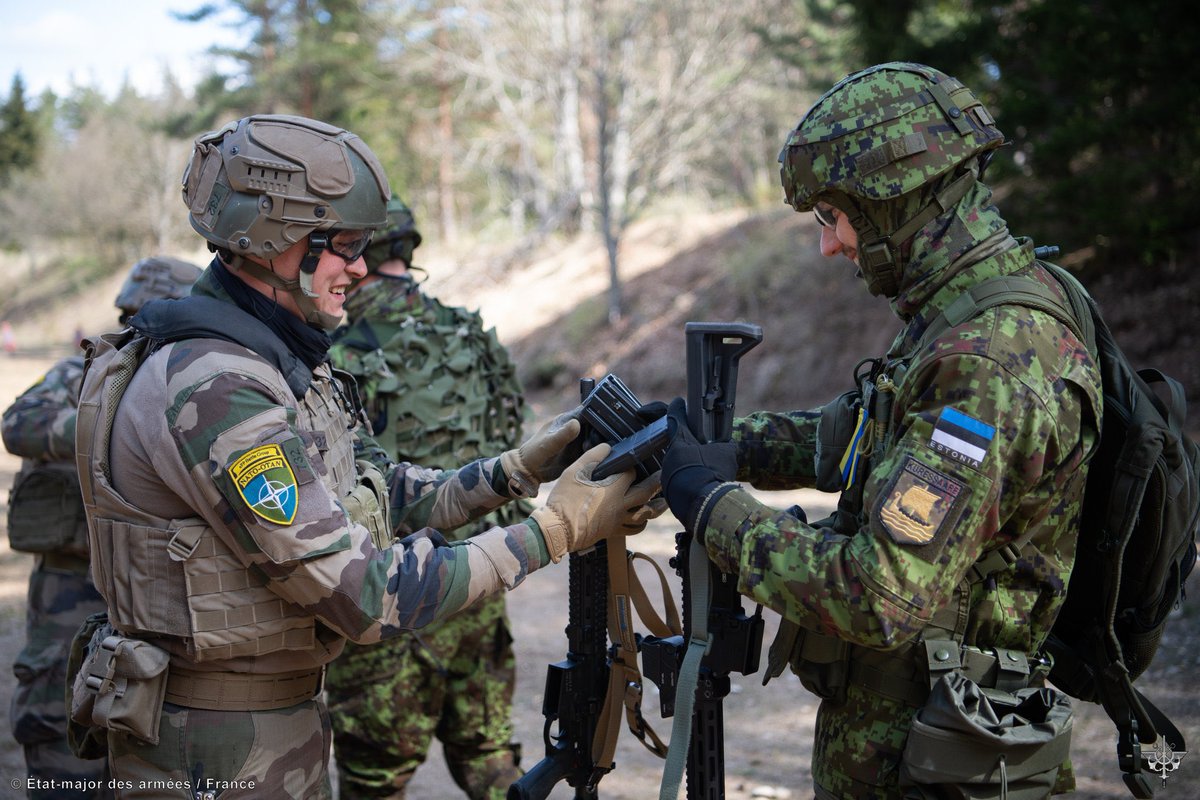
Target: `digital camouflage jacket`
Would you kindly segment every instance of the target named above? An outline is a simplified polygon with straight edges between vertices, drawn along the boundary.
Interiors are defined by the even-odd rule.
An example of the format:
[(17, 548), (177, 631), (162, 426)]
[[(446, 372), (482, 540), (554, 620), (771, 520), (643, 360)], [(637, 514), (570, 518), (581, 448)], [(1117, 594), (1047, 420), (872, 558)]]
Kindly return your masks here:
[[(894, 797), (901, 751), (916, 707), (864, 690), (862, 675), (872, 670), (920, 675), (926, 656), (916, 645), (926, 634), (944, 639), (944, 617), (963, 643), (1036, 654), (1062, 605), (1073, 561), (1086, 472), (1101, 408), (1100, 376), (1084, 344), (1052, 316), (1020, 306), (999, 306), (963, 323), (917, 352), (901, 371), (901, 357), (913, 350), (929, 320), (970, 286), (997, 275), (1028, 274), (1061, 291), (1053, 279), (1034, 262), (1031, 245), (1014, 242), (985, 195), (973, 206), (965, 202), (950, 227), (978, 231), (972, 238), (992, 246), (948, 253), (943, 245), (956, 237), (920, 235), (894, 308), (907, 324), (880, 365), (877, 389), (890, 397), (890, 415), (867, 426), (863, 449), (867, 465), (855, 479), (862, 499), (849, 531), (816, 526), (765, 505), (738, 488), (718, 499), (705, 531), (707, 551), (718, 567), (737, 576), (740, 591), (808, 630), (848, 642), (853, 668), (844, 701), (821, 704), (812, 766), (819, 797)], [(823, 413), (817, 412), (754, 413), (736, 422), (739, 478), (761, 489), (816, 487)], [(981, 582), (966, 579), (979, 558), (1012, 543), (1022, 544), (1017, 562)]]

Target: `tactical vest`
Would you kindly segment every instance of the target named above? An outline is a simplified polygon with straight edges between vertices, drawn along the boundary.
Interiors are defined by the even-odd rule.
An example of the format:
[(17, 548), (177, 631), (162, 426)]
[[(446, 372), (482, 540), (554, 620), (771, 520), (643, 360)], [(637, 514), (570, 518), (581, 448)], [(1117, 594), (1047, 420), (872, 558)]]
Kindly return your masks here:
[[(446, 305), (420, 294), (411, 313), (401, 319), (383, 319), (365, 315), (338, 335), (331, 357), (356, 379), (364, 397), (364, 406), (375, 439), (394, 459), (437, 468), (451, 468), (520, 444), (525, 404), (515, 367), (492, 329), (485, 331), (478, 313)], [(523, 501), (507, 504), (498, 511), (453, 532), (452, 538), (462, 538), (497, 525), (509, 525), (527, 517), (532, 507)]]
[[(985, 651), (961, 646), (970, 622), (969, 600), (973, 587), (1016, 562), (1019, 550), (1011, 545), (982, 555), (955, 589), (949, 602), (935, 614), (918, 639), (886, 652), (851, 644), (841, 639), (812, 632), (784, 620), (770, 651), (764, 683), (789, 664), (806, 688), (823, 699), (842, 699), (848, 685), (857, 685), (912, 706), (921, 706), (941, 674), (958, 669), (981, 686), (1013, 691), (1046, 674), (1049, 666), (1020, 651), (996, 649)], [(860, 529), (864, 520), (863, 492), (866, 481), (862, 479), (895, 443), (892, 409), (911, 362), (926, 342), (901, 350), (906, 339), (903, 331), (884, 358), (863, 360), (854, 371), (857, 387), (821, 409), (819, 454), (815, 488), (827, 492), (841, 492), (835, 513), (812, 524), (849, 537)]]
[[(77, 461), (88, 518), (94, 581), (107, 602), (111, 624), (123, 634), (148, 638), (164, 636), (183, 638), (193, 662), (205, 662), (286, 651), (312, 651), (325, 647), (317, 643), (315, 618), (271, 591), (261, 571), (246, 567), (203, 518), (163, 519), (146, 512), (115, 491), (109, 467), (109, 444), (117, 408), (137, 368), (166, 337), (153, 339), (129, 330), (88, 342), (88, 363), (77, 423)], [(323, 433), (322, 454), (328, 470), (320, 479), (338, 496), (346, 496), (356, 483), (352, 429), (347, 425), (344, 393), (330, 374), (321, 368), (306, 386), (300, 370), (280, 371), (286, 347), (263, 325), (231, 304), (220, 303), (220, 317), (199, 313), (181, 338), (204, 338), (208, 332), (196, 321), (206, 315), (222, 327), (207, 336), (238, 342), (264, 357), (263, 368), (250, 377), (268, 386), (276, 396), (294, 397), (297, 429)], [(294, 668), (286, 658), (279, 662), (280, 670), (312, 666), (313, 654), (297, 655)], [(196, 304), (195, 310), (204, 312), (206, 304)]]

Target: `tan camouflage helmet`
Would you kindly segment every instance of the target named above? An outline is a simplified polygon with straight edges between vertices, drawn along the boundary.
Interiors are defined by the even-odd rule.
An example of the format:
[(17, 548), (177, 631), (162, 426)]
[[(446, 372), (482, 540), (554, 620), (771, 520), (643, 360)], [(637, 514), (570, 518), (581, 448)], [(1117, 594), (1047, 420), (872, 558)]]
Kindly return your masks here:
[(374, 272), (383, 262), (399, 259), (411, 267), (414, 249), (421, 244), (422, 238), (416, 227), (414, 215), (409, 207), (398, 197), (393, 196), (387, 205), (388, 225), (373, 237), (371, 244), (363, 254), (369, 271)]
[(780, 154), (781, 178), (787, 202), (798, 211), (811, 211), (818, 202), (826, 202), (845, 213), (858, 236), (858, 264), (872, 294), (895, 296), (903, 264), (902, 246), (927, 223), (958, 203), (972, 186), (989, 156), (984, 155), (1004, 144), (993, 117), (971, 91), (954, 78), (925, 65), (891, 61), (848, 75), (818, 99), (787, 139)]
[(166, 256), (153, 256), (137, 261), (131, 269), (115, 300), (115, 306), (121, 311), (119, 320), (122, 325), (142, 308), (146, 302), (156, 299), (178, 299), (188, 295), (191, 288), (202, 272), (199, 266), (183, 260)]
[[(190, 163), (183, 174), (183, 196), (192, 226), (231, 269), (243, 269), (295, 297), (307, 320), (330, 330), (339, 321), (317, 311), (313, 302), (312, 276), (321, 253), (339, 231), (364, 231), (363, 246), (369, 241), (369, 234), (387, 223), (386, 206), (391, 190), (382, 166), (370, 148), (355, 134), (316, 120), (288, 115), (258, 115), (246, 117), (197, 138)], [(268, 262), (307, 237), (309, 249), (301, 265), (299, 281), (287, 281), (244, 256), (255, 256)]]

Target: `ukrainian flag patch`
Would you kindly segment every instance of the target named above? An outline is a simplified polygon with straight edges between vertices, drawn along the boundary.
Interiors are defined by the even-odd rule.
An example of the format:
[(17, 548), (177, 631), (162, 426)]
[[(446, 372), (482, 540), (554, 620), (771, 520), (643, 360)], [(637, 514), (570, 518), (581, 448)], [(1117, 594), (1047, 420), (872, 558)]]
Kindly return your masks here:
[(980, 467), (986, 456), (989, 445), (995, 435), (995, 428), (952, 408), (947, 407), (942, 410), (936, 423), (929, 445), (932, 449), (954, 460), (976, 468)]
[(267, 521), (282, 525), (291, 524), (295, 517), (298, 504), (298, 490), (296, 478), (289, 462), (278, 444), (269, 444), (250, 449), (226, 469), (241, 496), (253, 513)]

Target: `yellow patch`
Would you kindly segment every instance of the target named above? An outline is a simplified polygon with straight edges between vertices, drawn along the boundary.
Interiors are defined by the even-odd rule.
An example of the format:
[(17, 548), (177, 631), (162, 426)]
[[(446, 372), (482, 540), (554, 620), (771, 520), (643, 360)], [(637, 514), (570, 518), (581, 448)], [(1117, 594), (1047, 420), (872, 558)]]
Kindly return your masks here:
[(241, 496), (251, 511), (263, 519), (281, 525), (291, 524), (295, 517), (298, 505), (298, 486), (293, 470), (280, 445), (276, 444), (266, 444), (252, 449), (241, 456), (229, 466), (227, 470)]
[(899, 544), (923, 545), (932, 541), (947, 518), (963, 490), (963, 485), (909, 456), (878, 513), (878, 518), (891, 537)]

